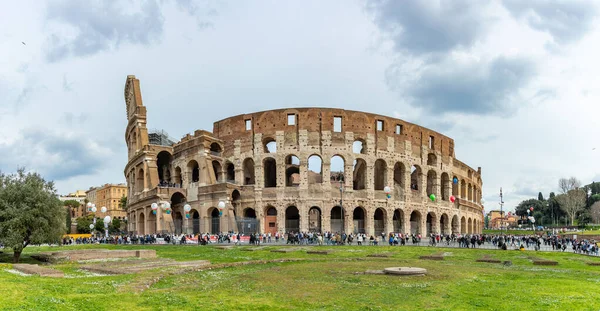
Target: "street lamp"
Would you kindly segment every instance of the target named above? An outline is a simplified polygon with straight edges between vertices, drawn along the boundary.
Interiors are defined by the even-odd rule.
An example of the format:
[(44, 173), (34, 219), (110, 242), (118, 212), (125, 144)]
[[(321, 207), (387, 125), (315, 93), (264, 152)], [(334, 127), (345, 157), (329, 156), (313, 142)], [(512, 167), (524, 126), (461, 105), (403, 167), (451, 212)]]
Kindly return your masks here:
[(340, 194), (340, 199), (341, 217), (341, 231), (340, 236), (343, 240), (343, 235), (345, 231), (344, 220), (344, 216), (343, 197), (344, 188), (342, 183), (340, 183), (340, 188), (339, 186)]

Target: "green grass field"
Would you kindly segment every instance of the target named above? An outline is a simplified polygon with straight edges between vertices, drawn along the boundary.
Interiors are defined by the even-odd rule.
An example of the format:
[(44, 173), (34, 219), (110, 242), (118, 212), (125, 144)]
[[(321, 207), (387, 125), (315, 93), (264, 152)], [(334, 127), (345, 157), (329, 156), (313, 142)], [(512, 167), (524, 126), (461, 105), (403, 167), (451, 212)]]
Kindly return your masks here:
[[(156, 249), (158, 256), (180, 260), (208, 259), (213, 263), (227, 263), (265, 259), (296, 258), (302, 260), (296, 262), (253, 264), (178, 274), (172, 270), (160, 269), (135, 275), (91, 276), (78, 269), (78, 263), (65, 263), (54, 266), (67, 274), (65, 279), (57, 279), (18, 275), (5, 271), (12, 266), (7, 263), (0, 263), (0, 310), (7, 310), (596, 310), (600, 309), (600, 266), (587, 266), (587, 262), (600, 261), (600, 258), (563, 253), (523, 252), (420, 247), (326, 246), (314, 248), (333, 250), (330, 255), (313, 255), (300, 251), (285, 253), (273, 253), (268, 250), (283, 246), (275, 246), (257, 251), (244, 251), (240, 248), (224, 250), (212, 247), (152, 246), (78, 246), (77, 248), (133, 248)], [(429, 275), (405, 277), (357, 274), (369, 269), (381, 269), (394, 266), (414, 266), (428, 269)], [(511, 266), (474, 262), (486, 255), (497, 259), (513, 261)], [(528, 256), (559, 261), (559, 266), (534, 266)], [(445, 252), (445, 261), (430, 261), (417, 259), (421, 255), (426, 255)], [(24, 262), (34, 262), (29, 256), (33, 252), (49, 250), (45, 248), (27, 247)], [(393, 254), (388, 258), (370, 258), (367, 254), (384, 252)], [(10, 254), (3, 254), (2, 262), (10, 261)]]

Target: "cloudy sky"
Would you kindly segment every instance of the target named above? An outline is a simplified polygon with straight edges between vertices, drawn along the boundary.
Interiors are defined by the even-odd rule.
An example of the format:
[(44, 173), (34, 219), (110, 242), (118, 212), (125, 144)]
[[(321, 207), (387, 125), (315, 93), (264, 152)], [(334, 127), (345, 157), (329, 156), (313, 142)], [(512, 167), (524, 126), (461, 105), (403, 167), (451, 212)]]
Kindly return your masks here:
[(212, 130), (212, 122), (233, 115), (268, 109), (302, 106), (337, 107), (390, 115), (435, 129), (455, 139), (456, 157), (475, 168), (482, 166), (486, 209), (498, 208), (498, 190), (502, 186), (509, 209), (525, 198), (556, 191), (559, 177), (576, 176), (585, 183), (600, 179), (600, 127), (597, 120), (600, 113), (600, 9), (597, 1), (518, 1), (194, 1), (190, 0), (106, 1), (3, 1), (0, 5), (0, 171), (12, 172), (22, 165), (55, 181), (60, 194), (109, 182), (124, 182), (123, 169), (126, 162), (124, 84), (128, 74), (135, 74), (141, 81), (144, 103), (148, 108), (149, 128), (163, 129), (176, 139), (196, 129)]

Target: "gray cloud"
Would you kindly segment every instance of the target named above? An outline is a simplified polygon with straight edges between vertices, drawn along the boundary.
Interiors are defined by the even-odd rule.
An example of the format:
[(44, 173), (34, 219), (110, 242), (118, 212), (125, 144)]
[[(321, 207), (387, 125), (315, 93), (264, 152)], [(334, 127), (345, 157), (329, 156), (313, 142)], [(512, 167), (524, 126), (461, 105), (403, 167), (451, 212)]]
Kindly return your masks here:
[(214, 26), (212, 19), (218, 15), (218, 11), (214, 8), (214, 4), (209, 1), (205, 1), (201, 2), (200, 1), (184, 0), (175, 0), (178, 8), (186, 12), (191, 16), (194, 16), (199, 29), (204, 29), (209, 28)]
[(40, 173), (49, 180), (63, 180), (71, 177), (87, 175), (97, 173), (106, 163), (107, 156), (111, 153), (109, 149), (80, 135), (53, 132), (46, 129), (31, 129), (22, 130), (17, 139), (12, 143), (0, 144), (0, 152), (3, 156), (0, 160), (0, 171), (13, 171), (18, 167), (24, 167), (28, 170), (33, 170)]
[(375, 24), (393, 40), (396, 50), (416, 54), (444, 52), (460, 47), (468, 47), (475, 43), (480, 36), (485, 33), (490, 23), (482, 13), (482, 7), (486, 6), (488, 2), (479, 1), (475, 4), (471, 1), (464, 0), (454, 1), (401, 1), (378, 0), (367, 3), (367, 10), (373, 15)]
[(164, 19), (159, 6), (155, 0), (147, 0), (141, 5), (138, 12), (128, 13), (114, 1), (84, 2), (53, 2), (48, 6), (47, 17), (48, 21), (55, 21), (74, 29), (76, 34), (73, 38), (52, 33), (47, 40), (46, 59), (51, 62), (59, 61), (70, 56), (88, 56), (103, 51), (114, 49), (123, 43), (148, 45), (157, 40), (162, 35)]
[(421, 67), (415, 79), (401, 82), (397, 79), (398, 75), (407, 75), (411, 73), (393, 69), (387, 72), (387, 80), (389, 84), (410, 99), (411, 104), (437, 114), (456, 112), (479, 115), (487, 114), (510, 115), (517, 107), (511, 103), (518, 90), (528, 85), (531, 78), (535, 76), (537, 69), (533, 62), (524, 58), (515, 58), (499, 57), (487, 63), (476, 63), (472, 62), (460, 63), (450, 59)]
[(550, 34), (556, 43), (570, 43), (578, 40), (586, 33), (591, 30), (594, 20), (598, 13), (598, 2), (585, 0), (575, 1), (576, 0), (562, 1), (530, 0), (526, 1), (514, 0), (504, 0), (503, 3), (507, 10), (516, 18), (523, 20), (532, 28)]

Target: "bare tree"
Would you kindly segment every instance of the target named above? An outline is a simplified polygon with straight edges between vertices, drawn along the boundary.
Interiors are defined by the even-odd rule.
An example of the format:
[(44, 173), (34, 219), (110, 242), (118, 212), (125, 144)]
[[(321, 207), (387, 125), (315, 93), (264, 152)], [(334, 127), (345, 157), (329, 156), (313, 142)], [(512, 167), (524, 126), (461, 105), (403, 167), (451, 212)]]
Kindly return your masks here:
[(596, 201), (590, 208), (591, 212), (591, 215), (593, 223), (597, 224), (600, 223), (600, 201)]
[(563, 194), (565, 194), (572, 190), (578, 189), (581, 185), (581, 183), (578, 179), (574, 177), (569, 177), (571, 178), (563, 178), (559, 179), (559, 187), (561, 190)]
[(561, 208), (570, 218), (570, 224), (573, 225), (575, 217), (577, 216), (577, 213), (584, 209), (586, 202), (586, 194), (584, 190), (580, 189), (574, 189), (562, 194), (555, 197)]

